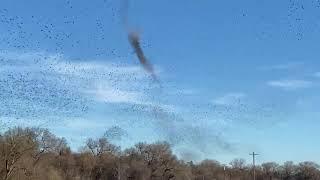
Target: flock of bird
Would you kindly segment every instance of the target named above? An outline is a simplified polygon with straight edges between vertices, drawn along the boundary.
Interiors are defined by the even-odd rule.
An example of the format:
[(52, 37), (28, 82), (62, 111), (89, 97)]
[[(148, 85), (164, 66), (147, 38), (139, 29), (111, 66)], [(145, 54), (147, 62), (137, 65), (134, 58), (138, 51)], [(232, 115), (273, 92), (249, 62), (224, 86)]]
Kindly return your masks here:
[[(141, 71), (135, 71), (128, 76), (121, 74), (122, 66), (113, 68), (111, 71), (99, 66), (89, 69), (76, 65), (72, 62), (62, 62), (63, 58), (51, 56), (50, 51), (58, 54), (71, 49), (83, 49), (83, 39), (77, 39), (78, 35), (68, 29), (75, 30), (79, 19), (81, 15), (63, 16), (62, 22), (57, 22), (52, 18), (47, 18), (33, 15), (29, 17), (18, 16), (4, 7), (0, 11), (0, 47), (3, 48), (0, 52), (0, 118), (11, 118), (10, 123), (17, 124), (17, 119), (32, 120), (41, 118), (50, 121), (58, 121), (56, 116), (69, 118), (82, 116), (89, 111), (92, 100), (82, 94), (82, 90), (90, 91), (90, 87), (102, 80), (108, 81), (108, 85), (120, 90), (127, 82), (148, 81), (140, 76)], [(203, 129), (203, 127), (195, 126), (184, 123), (186, 121), (182, 116), (167, 109), (161, 105), (137, 103), (123, 110), (139, 113), (148, 113), (155, 119), (154, 123), (169, 141), (174, 144), (178, 144), (182, 142), (197, 143), (205, 147), (204, 142), (213, 138), (219, 145), (226, 149), (231, 149), (229, 144), (219, 135)], [(220, 106), (208, 105), (209, 109), (199, 111), (198, 118), (207, 119), (212, 115), (232, 121), (248, 118), (248, 122), (255, 123), (247, 114), (257, 114), (261, 119), (274, 114), (269, 109), (255, 105), (247, 105), (240, 100), (231, 106)], [(128, 3), (124, 0), (125, 8), (120, 10), (111, 6), (109, 1), (103, 0), (107, 7), (111, 8), (112, 18), (122, 17), (122, 22), (128, 38), (128, 43), (132, 48), (140, 65), (153, 80), (159, 83), (160, 79), (156, 73), (152, 64), (144, 53), (140, 35), (129, 26), (127, 9)], [(294, 22), (290, 28), (296, 29), (298, 39), (303, 38), (303, 18), (299, 18), (296, 14), (305, 11), (302, 1), (290, 0), (289, 18), (294, 18)], [(89, 42), (99, 41), (106, 42), (108, 32), (104, 24), (104, 19), (98, 17), (95, 22), (96, 33), (86, 39), (96, 37)], [(98, 45), (95, 49), (95, 56), (105, 56), (122, 58), (126, 59), (132, 52), (120, 56), (116, 48), (107, 49)], [(119, 137), (125, 133), (122, 128), (114, 127), (107, 136)], [(147, 93), (154, 91), (154, 85), (146, 84), (141, 91)], [(65, 6), (75, 12), (75, 1), (67, 0)], [(185, 94), (180, 94), (175, 98), (184, 98)], [(28, 53), (40, 51), (47, 52), (38, 54)], [(202, 109), (195, 105), (190, 109)], [(137, 89), (141, 88), (139, 84), (133, 87)], [(16, 50), (17, 54), (6, 50)], [(46, 46), (50, 42), (55, 46)], [(161, 92), (155, 96), (164, 96)], [(155, 99), (162, 99), (162, 97), (156, 97)], [(298, 24), (298, 28), (292, 26)], [(35, 31), (31, 26), (36, 27)], [(320, 2), (317, 1), (319, 7)]]

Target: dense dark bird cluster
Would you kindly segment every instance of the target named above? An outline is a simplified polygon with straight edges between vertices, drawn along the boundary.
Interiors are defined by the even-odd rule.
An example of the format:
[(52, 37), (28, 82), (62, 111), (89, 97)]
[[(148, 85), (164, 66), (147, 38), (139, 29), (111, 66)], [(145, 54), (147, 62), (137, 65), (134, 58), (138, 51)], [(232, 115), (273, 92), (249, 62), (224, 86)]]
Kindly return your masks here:
[(304, 4), (303, 2), (294, 0), (290, 0), (290, 4), (288, 16), (289, 22), (289, 30), (296, 34), (297, 37), (300, 41), (303, 37), (303, 28), (306, 28), (302, 25), (304, 25), (304, 17), (303, 17), (305, 9)]
[[(81, 116), (88, 111), (89, 101), (80, 91), (81, 87), (86, 87), (89, 80), (93, 75), (89, 78), (82, 76), (79, 80), (78, 71), (84, 71), (75, 66), (68, 68), (71, 64), (66, 63), (66, 67), (57, 67), (59, 59), (52, 59), (50, 53), (62, 53), (69, 48), (79, 48), (81, 42), (72, 30), (76, 27), (79, 16), (63, 16), (62, 21), (58, 21), (53, 18), (46, 18), (42, 16), (32, 15), (27, 16), (15, 15), (15, 12), (6, 8), (0, 9), (0, 22), (1, 30), (0, 41), (1, 47), (11, 51), (5, 51), (1, 50), (0, 68), (0, 114), (2, 118), (8, 118), (21, 119), (33, 121), (39, 117), (48, 121), (62, 117), (70, 117)], [(103, 23), (97, 20), (97, 27), (103, 41), (105, 33)], [(73, 2), (68, 0), (65, 8), (74, 9)], [(108, 51), (104, 48), (104, 54), (115, 55), (115, 50)], [(111, 80), (114, 73), (110, 72), (107, 74), (97, 74), (100, 76), (108, 76)], [(28, 52), (41, 52), (45, 50), (47, 52), (40, 55), (34, 54)], [(11, 125), (21, 123), (15, 119)], [(47, 42), (51, 44), (50, 48), (46, 46)], [(78, 84), (79, 81), (85, 84)], [(104, 4), (109, 3), (104, 0)], [(59, 71), (68, 71), (62, 73)], [(116, 83), (114, 79), (112, 83)]]
[(104, 134), (104, 138), (105, 136), (108, 140), (113, 141), (119, 141), (124, 137), (128, 136), (128, 134), (125, 130), (118, 126), (114, 126), (109, 128), (108, 128)]
[(144, 69), (149, 73), (150, 73), (154, 80), (158, 81), (158, 79), (156, 75), (153, 67), (150, 63), (145, 56), (140, 44), (140, 39), (138, 34), (134, 32), (129, 32), (128, 37), (129, 41), (137, 56)]
[[(112, 24), (116, 25), (115, 21), (117, 14), (117, 10), (110, 1), (102, 1), (103, 12), (101, 12), (101, 17), (96, 17), (96, 19), (86, 19), (88, 14), (93, 10), (89, 8), (82, 9), (78, 7), (76, 1), (67, 1), (57, 1), (57, 3), (61, 8), (61, 14), (59, 14), (55, 17), (44, 16), (37, 14), (37, 12), (22, 15), (9, 8), (0, 9), (0, 25), (2, 29), (0, 37), (0, 43), (5, 48), (28, 52), (29, 51), (43, 51), (59, 53), (65, 53), (74, 51), (78, 51), (82, 49), (94, 50), (96, 51), (95, 55), (101, 57), (121, 57), (114, 47), (110, 46), (106, 48), (101, 48), (100, 43), (108, 44), (109, 40), (105, 37), (108, 32), (105, 28), (110, 28), (105, 22), (106, 19), (110, 19)], [(84, 22), (89, 24), (85, 26), (91, 32), (82, 34), (78, 29), (83, 29)], [(73, 16), (68, 13), (64, 14), (62, 11), (70, 12)], [(105, 16), (106, 13), (113, 17)]]
[(153, 66), (146, 57), (142, 48), (140, 40), (140, 37), (138, 33), (139, 32), (133, 31), (133, 29), (129, 24), (128, 20), (129, 20), (128, 12), (129, 6), (129, 0), (123, 0), (122, 3), (122, 12), (121, 10), (122, 16), (122, 20), (126, 30), (128, 34), (128, 40), (136, 55), (140, 63), (143, 67), (152, 77), (155, 81), (159, 82), (158, 76), (157, 78), (154, 68), (153, 67)]
[[(25, 121), (29, 120), (31, 124), (34, 119), (41, 119), (46, 122), (50, 122), (59, 120), (59, 117), (78, 117), (85, 113), (88, 109), (88, 100), (82, 96), (80, 92), (75, 91), (73, 90), (79, 88), (77, 84), (72, 81), (73, 79), (57, 73), (52, 64), (48, 64), (44, 62), (45, 58), (40, 56), (31, 56), (33, 59), (19, 57), (15, 55), (1, 54), (0, 57), (0, 64), (2, 68), (0, 72), (0, 100), (0, 115), (4, 118), (22, 119), (24, 124), (29, 124)], [(11, 124), (16, 125), (21, 121), (16, 121)], [(29, 56), (26, 53), (25, 56)]]
[[(319, 28), (317, 24), (312, 23), (313, 19), (312, 20), (309, 18), (315, 18), (317, 19), (318, 14), (316, 13), (311, 13), (314, 12), (318, 12), (320, 7), (320, 1), (318, 0), (306, 1), (293, 0), (289, 0), (289, 8), (287, 18), (288, 18), (288, 22), (289, 32), (294, 33), (295, 37), (299, 40), (302, 40), (306, 33), (307, 32), (311, 32), (314, 30)], [(308, 17), (305, 15), (309, 15)]]

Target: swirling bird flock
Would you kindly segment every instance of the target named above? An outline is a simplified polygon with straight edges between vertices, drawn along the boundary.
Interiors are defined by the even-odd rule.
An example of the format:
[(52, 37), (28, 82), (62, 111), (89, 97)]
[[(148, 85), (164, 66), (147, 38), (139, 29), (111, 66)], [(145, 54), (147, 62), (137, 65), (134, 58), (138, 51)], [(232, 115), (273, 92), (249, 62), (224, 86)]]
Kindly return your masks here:
[[(80, 8), (75, 0), (60, 1), (58, 5), (70, 14), (57, 14), (56, 18), (36, 14), (18, 15), (9, 8), (1, 7), (0, 14), (0, 126), (7, 127), (21, 125), (39, 125), (59, 123), (65, 119), (87, 117), (91, 113), (96, 111), (93, 104), (106, 105), (113, 104), (120, 115), (125, 112), (134, 117), (135, 122), (122, 119), (122, 124), (138, 123), (142, 126), (148, 123), (154, 126), (159, 136), (173, 144), (188, 144), (188, 146), (201, 146), (204, 151), (208, 152), (214, 147), (219, 147), (226, 150), (233, 150), (232, 144), (225, 140), (218, 129), (214, 132), (202, 124), (214, 117), (228, 121), (245, 121), (250, 124), (258, 124), (251, 119), (263, 118), (275, 119), (269, 116), (277, 116), (273, 110), (277, 108), (275, 104), (260, 105), (251, 105), (238, 98), (232, 105), (210, 104), (201, 105), (189, 103), (189, 109), (195, 109), (194, 116), (197, 121), (184, 117), (182, 113), (178, 113), (170, 108), (170, 104), (167, 100), (170, 95), (164, 89), (175, 89), (177, 93), (172, 96), (182, 101), (189, 96), (178, 88), (170, 86), (170, 83), (163, 83), (164, 90), (159, 94), (158, 84), (161, 76), (156, 74), (155, 67), (148, 59), (144, 53), (140, 35), (129, 26), (128, 19), (128, 2), (124, 2), (124, 7), (112, 1), (91, 2), (86, 8)], [(296, 31), (298, 39), (303, 38), (303, 18), (299, 18), (299, 14), (306, 10), (301, 1), (290, 0), (288, 19), (294, 19), (295, 23), (291, 23), (290, 29)], [(126, 48), (126, 52), (116, 48), (109, 42), (108, 33), (112, 31), (108, 25), (120, 25), (125, 26), (125, 31), (117, 35), (126, 34), (128, 42), (123, 41), (119, 44), (129, 44), (137, 56), (132, 58), (132, 52)], [(124, 128), (116, 125), (111, 127), (105, 135), (109, 138), (122, 139), (119, 137), (131, 135)], [(97, 60), (110, 58), (119, 60), (115, 63), (103, 62)], [(94, 8), (101, 10), (95, 14), (96, 19), (88, 19), (88, 15), (94, 12)], [(137, 59), (143, 69), (142, 71), (133, 59)], [(83, 57), (77, 57), (77, 52), (83, 52)], [(255, 114), (255, 117), (248, 117), (247, 114)], [(141, 116), (151, 119), (147, 122)], [(76, 55), (68, 57), (69, 52)], [(88, 55), (86, 51), (95, 53)], [(84, 27), (85, 22), (90, 25)], [(207, 145), (209, 140), (212, 145)], [(83, 28), (83, 32), (78, 30)]]

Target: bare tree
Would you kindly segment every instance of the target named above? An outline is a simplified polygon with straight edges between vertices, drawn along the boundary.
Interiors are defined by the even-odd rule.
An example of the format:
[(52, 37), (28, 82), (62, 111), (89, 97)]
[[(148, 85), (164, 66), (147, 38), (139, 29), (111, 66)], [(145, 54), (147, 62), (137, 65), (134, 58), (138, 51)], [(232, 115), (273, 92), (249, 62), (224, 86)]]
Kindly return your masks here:
[(29, 168), (33, 166), (30, 163), (38, 145), (34, 138), (36, 134), (30, 129), (14, 128), (7, 131), (1, 138), (1, 165), (0, 174), (4, 180), (10, 179), (13, 175), (18, 173), (22, 173), (26, 176), (30, 176), (33, 170)]
[(297, 167), (292, 161), (288, 161), (286, 162), (285, 162), (281, 168), (282, 170), (281, 174), (283, 179), (285, 180), (289, 180), (294, 179), (295, 174), (296, 174)]
[(313, 162), (310, 162), (309, 161), (300, 163), (299, 164), (297, 168), (298, 172), (297, 173), (297, 179), (312, 180), (316, 179), (320, 179), (319, 169), (320, 167), (319, 165)]
[[(218, 162), (213, 160), (206, 160), (196, 163), (191, 162), (187, 163), (177, 158), (172, 152), (170, 145), (166, 142), (158, 142), (149, 144), (145, 143), (138, 143), (134, 147), (121, 151), (119, 147), (109, 142), (105, 136), (95, 139), (88, 139), (83, 148), (80, 152), (72, 152), (68, 146), (65, 139), (57, 137), (46, 129), (34, 128), (13, 128), (0, 135), (0, 178), (6, 180), (24, 179), (37, 180), (47, 179), (62, 180), (73, 180), (77, 179), (84, 180), (174, 180), (225, 180), (229, 179), (236, 180), (244, 180), (251, 179), (250, 169), (246, 164), (244, 159), (235, 159), (229, 163), (231, 166), (226, 168)], [(272, 162), (268, 162), (264, 163), (260, 166), (256, 166), (257, 180), (315, 180), (320, 179), (320, 166), (313, 162), (302, 162), (297, 165), (289, 161), (280, 166), (276, 163)]]
[(232, 168), (231, 172), (230, 170), (230, 175), (232, 178), (237, 177), (239, 177), (239, 179), (243, 179), (243, 178), (246, 174), (246, 161), (243, 159), (235, 159), (231, 161), (230, 164)]
[(108, 138), (103, 137), (95, 140), (91, 138), (87, 140), (86, 145), (84, 149), (87, 150), (88, 150), (93, 154), (91, 155), (97, 156), (101, 155), (105, 153), (110, 153), (114, 154), (119, 152), (120, 148), (119, 147), (112, 144), (106, 139)]
[(273, 162), (268, 162), (261, 164), (262, 169), (264, 173), (267, 177), (268, 179), (272, 180), (276, 173), (278, 169), (279, 165), (277, 163)]

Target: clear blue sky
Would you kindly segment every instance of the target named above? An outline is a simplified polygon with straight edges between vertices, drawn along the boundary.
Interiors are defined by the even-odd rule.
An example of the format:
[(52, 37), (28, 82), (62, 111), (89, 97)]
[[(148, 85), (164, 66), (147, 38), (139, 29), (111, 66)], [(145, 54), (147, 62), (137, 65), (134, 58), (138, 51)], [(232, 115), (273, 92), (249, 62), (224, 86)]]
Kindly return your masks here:
[(283, 0), (256, 1), (252, 0), (236, 1), (225, 1), (163, 0), (159, 1), (133, 0), (128, 11), (130, 26), (141, 34), (143, 48), (147, 56), (154, 66), (161, 83), (160, 88), (140, 66), (127, 40), (127, 36), (121, 20), (121, 1), (101, 0), (92, 1), (78, 0), (57, 0), (53, 1), (31, 0), (27, 2), (15, 0), (2, 0), (0, 11), (0, 119), (3, 124), (41, 126), (51, 129), (57, 135), (66, 137), (73, 148), (78, 148), (87, 138), (100, 136), (110, 127), (119, 126), (126, 132), (122, 139), (113, 141), (125, 147), (130, 146), (139, 141), (153, 142), (159, 140), (165, 140), (171, 143), (176, 154), (187, 160), (209, 158), (227, 162), (234, 158), (245, 158), (250, 162), (249, 152), (255, 151), (260, 154), (257, 162), (270, 161), (282, 162), (287, 160), (300, 161), (312, 160), (320, 163), (319, 155), (320, 147), (317, 143), (320, 132), (319, 90), (320, 76), (319, 46), (320, 36), (320, 3), (315, 1)]

